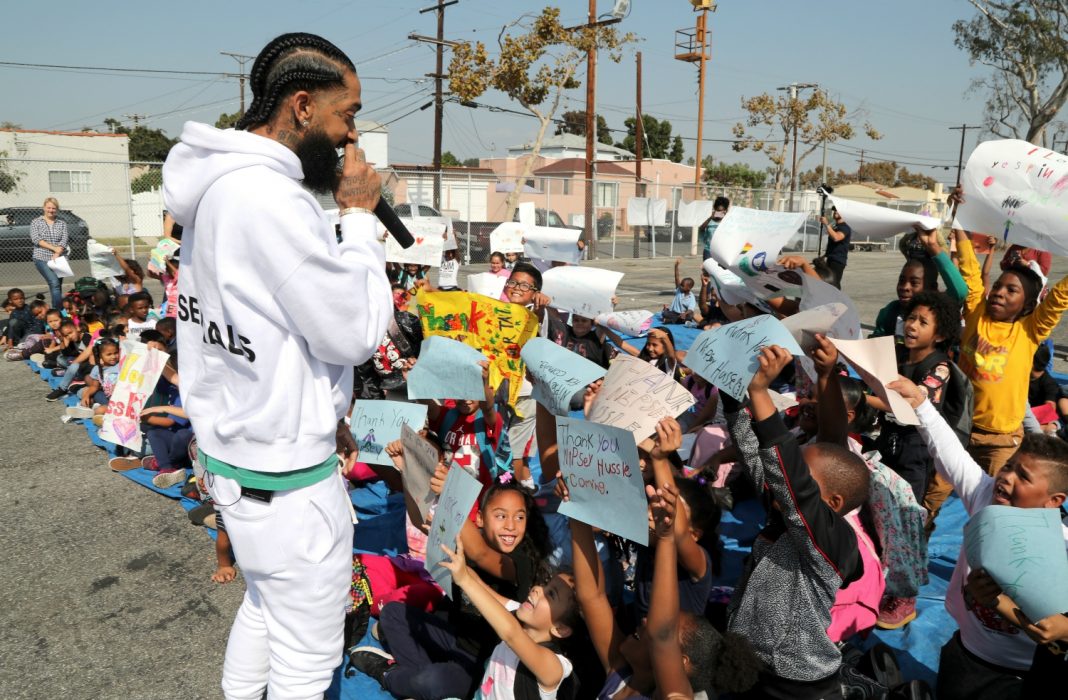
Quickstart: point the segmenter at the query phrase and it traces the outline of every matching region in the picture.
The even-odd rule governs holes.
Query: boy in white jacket
[[[249,77],[254,100],[234,131],[188,122],[163,169],[166,208],[184,228],[176,337],[182,362],[182,399],[196,435],[209,489],[223,516],[248,589],[231,631],[222,676],[226,698],[260,698],[265,688],[271,698],[321,698],[341,657],[344,610],[351,579],[352,526],[347,493],[337,472],[337,453],[355,452],[355,445],[343,421],[352,396],[353,368],[371,357],[393,313],[390,289],[372,210],[379,198],[381,181],[356,147],[355,113],[361,108],[360,84],[352,63],[338,48],[314,34],[287,34],[272,40],[257,57]],[[310,191],[333,191],[340,210],[341,242]],[[343,147],[347,158],[339,175],[337,149]]]
[[[980,571],[973,572],[967,564],[963,544],[946,595],[946,608],[958,623],[959,632],[942,647],[936,695],[941,700],[997,698],[1001,700],[1021,696],[1024,675],[1031,667],[1036,648],[1035,639],[1050,641],[1060,638],[1068,640],[1068,617],[1059,614],[1034,623],[1018,618],[1015,603],[1005,595],[979,596],[973,593],[990,578]],[[944,419],[915,384],[903,378],[889,385],[913,405],[920,420],[919,431],[934,459],[937,472],[953,486],[970,516],[990,504],[1029,508],[1058,508],[1064,503],[1068,489],[1068,445],[1056,438],[1039,434],[1027,434],[1016,452],[993,478],[971,458]],[[1068,548],[1068,527],[1062,527]],[[1065,584],[1051,581],[1051,586]]]

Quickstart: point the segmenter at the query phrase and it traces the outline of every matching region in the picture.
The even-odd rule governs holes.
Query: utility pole
[[[714,0],[689,0],[698,14],[694,30],[685,29],[676,31],[676,60],[698,63],[698,114],[694,180],[694,200],[700,198],[703,169],[702,156],[704,103],[706,64],[710,57],[708,49],[707,18],[708,12],[717,10]],[[691,255],[697,255],[697,245],[698,227],[691,227]]]
[[[636,145],[635,149],[636,165],[635,173],[636,181],[636,197],[644,197],[646,188],[642,180],[642,168],[644,133],[644,128],[642,114],[642,54],[639,50],[636,55]],[[640,231],[635,230],[633,237],[633,257],[638,259],[640,250]],[[651,240],[651,244],[655,249],[655,240]]]
[[[441,166],[443,115],[443,80],[448,77],[444,73],[444,50],[446,46],[453,46],[457,43],[444,40],[444,10],[449,6],[457,4],[460,0],[441,0],[437,5],[421,9],[420,14],[436,11],[437,15],[437,30],[435,39],[414,34],[409,34],[408,39],[417,41],[434,44],[436,48],[436,67],[434,73],[425,76],[435,78],[435,99],[434,146],[432,167],[434,171],[433,200],[433,207],[440,212],[441,204],[441,189],[442,181]]]
[[[138,114],[123,114],[124,118],[132,121],[135,129],[139,127],[141,121],[147,118],[147,115],[143,114]]]
[[[240,112],[244,114],[246,105],[245,98],[246,72],[245,67],[246,63],[255,59],[256,57],[232,52],[219,51],[219,53],[233,58],[239,63],[239,73],[237,76],[239,80],[240,106]]]
[[[961,133],[961,138],[956,180],[957,184],[960,184],[963,165],[963,155],[964,151],[966,134],[968,130],[977,130],[982,127],[976,126],[970,126],[965,123],[958,127],[949,127],[950,130],[959,130]]]
[[[859,162],[859,166],[857,176],[858,182],[862,182],[862,172],[864,165],[864,160],[865,150],[861,148],[860,153]]]
[[[797,184],[797,152],[798,130],[797,120],[795,119],[793,124],[792,143],[792,159],[790,193],[790,209],[793,210],[795,206],[795,196]],[[814,88],[818,88],[818,84],[812,83],[805,83],[801,84],[794,82],[787,86],[776,88],[781,91],[785,90],[790,92],[789,98],[791,105],[797,100],[799,91],[805,89]]]

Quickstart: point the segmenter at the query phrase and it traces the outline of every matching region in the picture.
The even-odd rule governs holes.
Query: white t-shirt
[[[144,322],[138,322],[132,318],[128,319],[126,339],[139,342],[141,334],[144,330],[154,329],[158,321],[155,317],[148,316]]]
[[[514,687],[519,663],[519,659],[512,649],[502,641],[494,650],[487,664],[483,679],[476,694],[476,700],[515,700]],[[560,684],[572,673],[573,667],[570,661],[564,656],[556,654],[563,668]],[[539,685],[539,693],[541,700],[555,700],[559,686],[550,690],[546,690]]]
[[[443,258],[438,273],[438,287],[456,287],[458,284],[459,260],[455,259],[450,260]]]

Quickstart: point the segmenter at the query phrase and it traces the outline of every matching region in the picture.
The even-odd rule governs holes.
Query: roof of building
[[[480,176],[495,176],[494,172],[491,168],[456,166],[442,166],[441,171],[445,174],[470,174]],[[388,166],[400,174],[406,172],[437,172],[432,164],[411,164],[393,163]]]
[[[372,120],[355,120],[355,126],[356,130],[361,133],[370,132],[388,132],[388,126]]]
[[[63,131],[5,128],[0,131],[16,133],[40,134],[85,137],[106,137],[129,138],[128,134],[108,133],[103,133],[91,131]]]
[[[585,172],[585,159],[576,157],[555,160],[533,171],[534,175],[568,174]],[[632,172],[617,165],[612,161],[597,161],[596,166],[597,175],[623,175],[633,177]]]
[[[542,142],[540,149],[565,148],[583,150],[586,146],[586,140],[585,136],[567,133],[545,137]],[[595,142],[595,149],[599,152],[608,152],[633,158],[633,153],[624,149],[608,144]],[[532,142],[508,147],[507,151],[529,151],[533,149]]]

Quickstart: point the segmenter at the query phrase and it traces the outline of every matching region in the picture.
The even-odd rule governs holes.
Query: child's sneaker
[[[212,512],[211,514],[206,516],[203,521],[203,526],[213,530],[217,529],[217,517],[216,513]]]
[[[91,421],[93,425],[99,428],[103,426],[104,414],[96,414],[92,416]]]
[[[159,471],[160,469],[157,458],[153,455],[149,455],[141,459],[141,467],[147,470],[154,471]]]
[[[83,419],[90,418],[94,415],[94,411],[92,408],[79,405],[77,406],[71,406],[66,409],[66,415],[70,416],[75,419]]]
[[[155,487],[162,489],[166,489],[182,483],[186,480],[186,474],[185,470],[175,470],[177,471],[161,473],[152,478],[152,482]],[[140,467],[139,459],[138,463]]]
[[[34,353],[29,356],[29,360],[39,365],[43,363],[45,359],[45,353]]]
[[[67,395],[67,391],[61,388],[57,388],[50,392],[44,399],[48,402],[54,402]]]
[[[24,360],[23,356],[22,351],[16,348],[8,350],[4,353],[5,360],[15,362]]]
[[[392,655],[380,648],[372,646],[361,646],[353,649],[349,654],[349,659],[352,667],[375,680],[381,685],[386,672],[396,663]]]
[[[114,457],[109,460],[108,465],[111,470],[117,472],[127,471],[141,467],[140,466],[140,459],[132,457]]]
[[[914,620],[917,615],[915,605],[916,597],[908,598],[884,597],[881,603],[876,626],[882,629],[890,630],[902,627]]]

